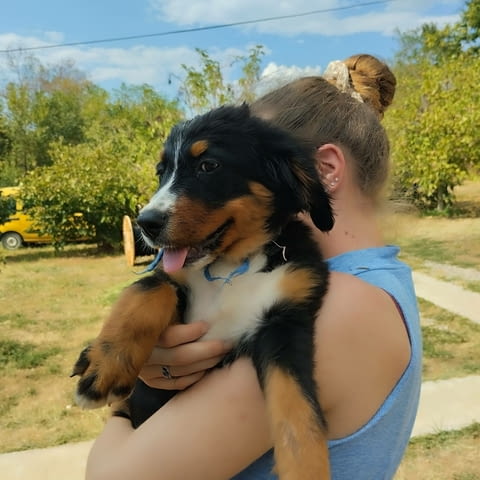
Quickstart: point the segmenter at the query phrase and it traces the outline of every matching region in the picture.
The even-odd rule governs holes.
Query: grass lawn
[[[420,299],[419,304],[422,317],[423,351],[423,374],[424,380],[436,380],[474,374],[480,374],[480,325],[458,316],[440,308],[427,301]]]
[[[419,217],[413,213],[401,213],[387,214],[384,218],[386,238],[388,242],[399,245],[402,250],[402,259],[414,268],[429,273],[431,263],[447,264],[480,270],[480,181],[467,183],[456,189],[456,196],[461,207],[458,215],[453,218],[449,218],[438,216],[425,216]],[[475,291],[480,285],[480,279],[477,282],[473,281],[471,286],[465,285]]]
[[[411,440],[405,457],[394,479],[397,480],[480,480],[480,424],[478,423],[458,431],[442,432],[437,434],[416,438]]]
[[[97,256],[90,245],[69,245],[61,255],[55,255],[51,247],[28,248],[13,252],[2,251],[4,263],[0,263],[0,374],[3,382],[0,391],[0,452],[37,448],[90,439],[96,436],[102,427],[106,414],[105,410],[82,411],[74,405],[72,396],[77,380],[69,378],[70,371],[82,347],[97,334],[101,324],[112,303],[123,287],[138,278],[122,256]],[[403,258],[416,268],[429,272],[428,262],[448,263],[462,267],[477,268],[480,263],[480,218],[463,217],[450,220],[440,217],[422,217],[412,214],[401,213],[390,216],[388,223],[388,241],[403,246]],[[433,379],[479,373],[480,327],[426,302],[421,301],[422,317],[429,319],[424,326],[425,342],[425,379]],[[465,452],[478,442],[478,436],[473,440],[467,435],[460,440],[465,443]],[[416,446],[410,461],[426,456]],[[480,290],[477,280],[469,280],[464,287]],[[408,475],[408,468],[403,478],[431,478],[426,476]],[[479,477],[463,476],[456,480],[471,480]],[[465,200],[475,212],[477,203],[469,201]],[[477,184],[467,187],[477,194]],[[437,476],[432,478],[458,478]],[[140,270],[144,267],[139,265],[135,269]]]
[[[54,445],[92,438],[99,432],[104,420],[105,410],[83,411],[74,405],[72,395],[76,381],[68,376],[81,348],[97,334],[103,319],[122,287],[135,280],[136,276],[120,256],[99,257],[94,255],[91,246],[71,246],[57,258],[50,247],[39,247],[23,249],[6,255],[6,265],[0,267],[0,374],[2,378],[0,393],[0,452]]]

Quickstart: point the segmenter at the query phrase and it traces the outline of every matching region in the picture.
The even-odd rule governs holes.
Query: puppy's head
[[[149,246],[165,248],[163,264],[166,272],[172,272],[186,265],[205,266],[221,256],[240,261],[274,238],[284,224],[297,212],[308,212],[318,228],[326,232],[333,227],[333,215],[328,196],[320,183],[313,161],[308,152],[283,131],[251,115],[247,106],[237,107],[221,107],[174,127],[166,142],[157,170],[160,180],[159,189],[139,214],[138,223]]]

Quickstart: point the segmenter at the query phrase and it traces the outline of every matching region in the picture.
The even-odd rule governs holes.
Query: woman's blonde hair
[[[253,113],[265,118],[310,144],[315,148],[330,143],[338,145],[347,152],[352,161],[360,190],[375,200],[384,188],[389,172],[389,142],[385,131],[380,122],[386,109],[391,103],[395,94],[396,78],[387,65],[371,55],[361,54],[350,57],[343,61],[348,70],[348,78],[354,94],[339,89],[335,82],[335,78],[327,80],[322,77],[304,77],[293,81],[261,97],[251,105]]]

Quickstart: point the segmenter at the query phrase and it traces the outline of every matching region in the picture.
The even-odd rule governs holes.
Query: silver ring
[[[168,366],[162,366],[162,374],[165,379],[171,379],[173,378],[171,374]]]

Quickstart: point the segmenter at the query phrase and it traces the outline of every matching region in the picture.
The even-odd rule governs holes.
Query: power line
[[[57,48],[104,43],[123,41],[165,36],[226,28],[237,26],[252,24],[309,16],[317,14],[359,8],[376,5],[392,3],[397,0],[378,0],[340,7],[316,10],[295,14],[262,18],[216,25],[201,27],[196,27],[188,29],[181,29],[149,34],[144,34],[83,41],[20,48],[0,50],[0,53],[10,53]]]

